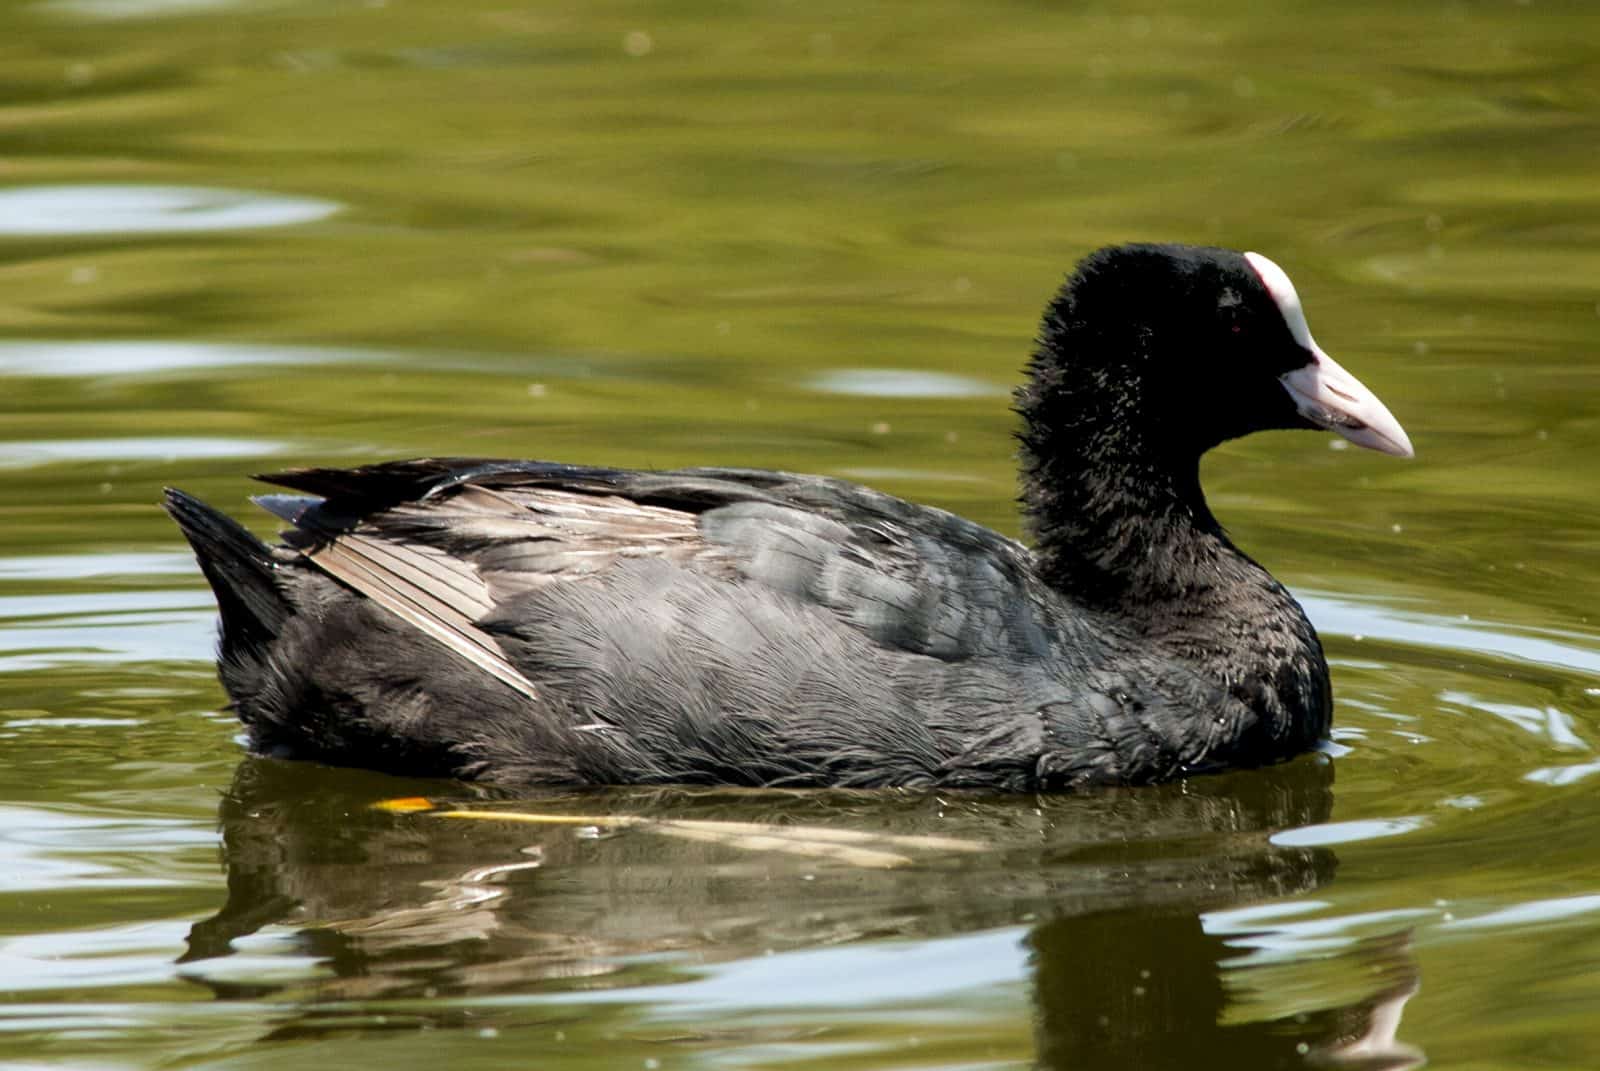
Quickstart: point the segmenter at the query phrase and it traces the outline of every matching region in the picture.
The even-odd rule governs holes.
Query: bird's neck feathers
[[[1054,586],[1073,597],[1109,607],[1134,602],[1142,604],[1193,597],[1196,581],[1215,575],[1219,562],[1247,559],[1232,547],[1207,505],[1199,481],[1199,450],[1185,450],[1168,426],[1148,412],[1138,377],[1150,336],[1142,331],[1117,339],[1088,335],[1058,303],[1047,320],[1014,407],[1023,420],[1019,434],[1022,502],[1042,575]]]

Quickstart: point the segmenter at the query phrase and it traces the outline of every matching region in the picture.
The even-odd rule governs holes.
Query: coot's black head
[[[1120,457],[1184,469],[1215,444],[1253,431],[1280,428],[1323,428],[1360,445],[1403,457],[1413,454],[1407,434],[1377,398],[1321,350],[1312,338],[1295,289],[1282,269],[1260,254],[1178,245],[1128,245],[1104,248],[1085,258],[1047,310],[1027,383],[1019,390],[1018,407],[1027,422],[1023,442],[1038,452],[1070,451],[1086,459],[1107,461]]]

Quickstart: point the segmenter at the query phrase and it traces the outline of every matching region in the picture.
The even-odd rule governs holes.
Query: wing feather
[[[872,642],[945,660],[960,660],[985,651],[1039,649],[1044,635],[1029,598],[1018,544],[954,517],[841,481],[736,470],[630,473],[543,464],[429,460],[355,470],[306,470],[271,479],[300,489],[333,493],[320,507],[285,501],[274,511],[314,538],[302,551],[320,568],[530,696],[532,687],[478,622],[508,600],[551,583],[583,583],[625,559],[660,558],[699,575],[741,581],[828,610]]]
[[[476,620],[493,607],[480,580],[477,592],[464,591],[465,570],[472,567],[428,547],[384,542],[361,534],[349,534],[327,542],[306,554],[321,569],[350,586],[530,699],[537,694],[533,686],[504,656],[492,638],[476,626]],[[441,582],[442,577],[451,577],[454,583]]]

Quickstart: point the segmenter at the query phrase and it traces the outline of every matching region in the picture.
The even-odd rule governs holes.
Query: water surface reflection
[[[462,1024],[463,1008],[494,1008],[501,1032],[547,1018],[557,1006],[610,1007],[628,1036],[657,1036],[663,1027],[770,1030],[790,1013],[814,1034],[819,1006],[859,1022],[895,1020],[917,1003],[1015,1019],[1029,1004],[1040,1066],[1192,1067],[1205,1057],[1249,1067],[1339,1063],[1367,1067],[1415,1067],[1419,1054],[1393,1037],[1418,977],[1403,924],[1366,938],[1330,941],[1313,956],[1256,958],[1246,951],[1274,929],[1274,913],[1227,915],[1229,909],[1311,893],[1335,879],[1335,850],[1273,835],[1327,822],[1332,809],[1332,762],[1314,755],[1282,767],[1142,791],[1082,797],[991,799],[869,793],[622,790],[547,794],[514,802],[479,795],[442,806],[540,814],[543,822],[463,821],[434,812],[392,813],[371,805],[407,791],[441,786],[265,760],[245,760],[221,809],[229,887],[226,904],[192,929],[182,971],[223,999],[285,999],[303,1010],[277,1031],[348,1030],[360,1012],[411,1015],[434,1026]],[[828,835],[872,850],[818,852],[813,845]],[[830,1044],[826,1029],[803,1044]]]
[[[16,187],[0,190],[0,236],[39,236],[179,233],[288,226],[321,220],[339,211],[340,205],[319,199],[216,188],[120,184]]]

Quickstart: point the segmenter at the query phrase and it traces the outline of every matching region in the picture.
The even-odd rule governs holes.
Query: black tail
[[[274,639],[291,611],[276,576],[278,566],[269,548],[231,518],[177,489],[166,488],[164,508],[173,517],[196,554],[198,563],[214,592],[222,619],[223,655],[237,657],[263,648]]]

